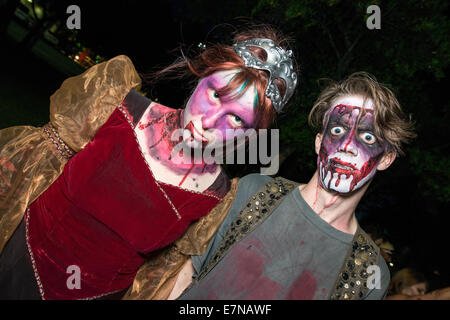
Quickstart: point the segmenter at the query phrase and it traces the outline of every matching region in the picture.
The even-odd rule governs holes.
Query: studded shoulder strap
[[[359,300],[364,298],[368,291],[367,281],[369,276],[367,269],[370,265],[374,265],[378,262],[379,248],[372,240],[358,225],[358,227],[346,256],[342,265],[334,286],[330,293],[329,298],[331,300]]]

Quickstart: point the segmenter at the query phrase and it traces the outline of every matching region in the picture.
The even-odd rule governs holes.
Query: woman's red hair
[[[254,84],[256,88],[258,100],[255,110],[256,116],[256,128],[268,128],[276,118],[276,112],[273,107],[270,99],[265,96],[265,93],[269,78],[269,74],[267,71],[246,67],[243,61],[230,45],[218,44],[212,44],[205,49],[202,53],[195,57],[189,59],[184,57],[166,68],[152,75],[150,79],[154,81],[161,78],[185,78],[193,75],[198,78],[204,78],[218,71],[235,69],[239,68],[241,71],[224,87],[218,90],[219,95],[226,95],[233,92],[244,84],[248,87]],[[264,26],[235,33],[233,43],[236,43],[254,38],[267,38],[273,40],[277,46],[283,47],[283,43],[287,41],[280,33],[271,27]],[[250,49],[252,53],[263,61],[267,59],[266,52],[262,49],[256,47]],[[275,81],[281,94],[284,95],[287,86],[283,80],[277,79]],[[237,95],[241,95],[245,90]]]

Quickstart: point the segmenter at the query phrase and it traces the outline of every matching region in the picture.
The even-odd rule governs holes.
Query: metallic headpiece
[[[291,50],[286,51],[282,48],[276,45],[273,40],[269,39],[254,38],[249,40],[243,41],[233,45],[235,52],[243,59],[245,66],[257,69],[269,71],[270,76],[267,88],[265,94],[272,101],[272,105],[278,114],[286,104],[293,94],[297,83],[297,75],[294,71],[293,62],[291,58],[293,54]],[[257,47],[265,50],[267,54],[267,60],[263,61],[258,58],[248,49],[251,47]],[[283,97],[281,95],[275,83],[275,78],[280,78],[284,80],[286,84],[286,91]]]

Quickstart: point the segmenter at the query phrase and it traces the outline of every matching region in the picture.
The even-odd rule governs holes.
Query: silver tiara
[[[291,50],[286,51],[282,48],[276,45],[273,40],[269,39],[255,38],[234,44],[233,47],[236,53],[241,57],[244,62],[245,66],[257,69],[269,71],[270,76],[267,88],[265,94],[272,101],[272,105],[278,114],[286,104],[293,94],[297,83],[297,75],[294,71]],[[267,60],[263,61],[258,58],[248,49],[251,47],[257,47],[265,50],[267,54]],[[274,80],[280,78],[284,80],[286,84],[286,90],[284,96],[282,97]]]

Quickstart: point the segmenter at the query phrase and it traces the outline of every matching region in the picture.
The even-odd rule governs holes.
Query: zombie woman
[[[158,76],[175,73],[180,77],[191,76],[197,79],[195,88],[184,109],[172,109],[149,100],[138,92],[141,81],[130,60],[123,55],[95,66],[78,76],[67,79],[50,98],[50,122],[42,128],[26,127],[12,127],[0,131],[0,251],[0,298],[31,299],[89,299],[121,296],[133,282],[139,269],[147,260],[149,254],[169,245],[182,236],[191,223],[215,220],[208,212],[221,203],[233,185],[217,163],[186,154],[186,150],[203,150],[209,146],[226,142],[228,131],[239,129],[242,134],[251,129],[266,128],[293,94],[297,79],[290,52],[280,46],[280,40],[272,30],[264,28],[236,34],[234,45],[213,44],[195,58],[183,60],[161,71]]]

